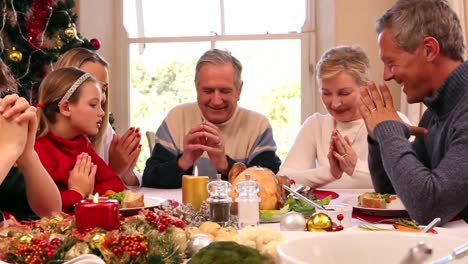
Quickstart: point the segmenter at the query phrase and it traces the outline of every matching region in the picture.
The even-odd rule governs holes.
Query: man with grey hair
[[[236,106],[241,94],[243,83],[241,79],[242,65],[230,52],[217,49],[213,49],[204,53],[197,63],[195,78],[195,82],[197,93],[197,102],[179,105],[172,109],[156,132],[156,143],[151,156],[147,161],[143,176],[143,187],[172,188],[181,188],[182,175],[191,175],[194,165],[198,167],[200,175],[208,176],[212,179],[216,179],[216,173],[222,174],[222,179],[227,180],[230,169],[237,162],[242,162],[249,166],[255,165],[271,169],[275,174],[278,170],[281,162],[276,153],[276,146],[269,121],[261,114]]]
[[[409,103],[423,102],[428,108],[420,120],[419,127],[409,127],[402,122],[394,109],[391,95],[385,83],[379,86],[381,97],[374,83],[361,90],[363,104],[360,109],[366,124],[369,136],[369,165],[374,186],[378,193],[398,193],[411,218],[423,224],[428,224],[434,217],[441,217],[444,224],[459,215],[468,222],[468,167],[466,163],[468,154],[468,62],[463,61],[464,44],[462,31],[459,20],[445,0],[399,0],[377,21],[376,28],[381,59],[384,63],[384,81],[394,80],[401,85]],[[419,135],[411,144],[408,139],[410,134]]]

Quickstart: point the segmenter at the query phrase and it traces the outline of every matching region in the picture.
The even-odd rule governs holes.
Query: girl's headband
[[[58,104],[59,105],[64,101],[69,99],[80,86],[81,84],[89,78],[93,76],[92,75],[88,73],[84,73],[81,77],[76,80],[61,99]]]

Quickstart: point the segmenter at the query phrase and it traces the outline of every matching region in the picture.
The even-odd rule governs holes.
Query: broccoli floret
[[[232,241],[219,241],[217,242],[213,242],[209,245],[203,248],[196,254],[192,257],[188,264],[208,264],[206,263],[215,264],[237,264],[241,263],[258,264],[263,264],[263,258],[258,251],[254,249],[237,243]]]

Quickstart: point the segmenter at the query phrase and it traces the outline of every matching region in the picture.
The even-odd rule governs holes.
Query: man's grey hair
[[[414,52],[423,39],[429,36],[434,38],[439,42],[441,54],[455,60],[464,61],[463,56],[465,47],[462,30],[459,19],[446,0],[399,0],[378,19],[376,25],[376,31],[379,35],[385,28],[392,29],[395,43],[398,48],[408,52]]]
[[[199,72],[201,68],[204,64],[211,64],[218,65],[228,63],[232,63],[234,70],[234,79],[236,87],[239,88],[242,82],[241,80],[242,66],[239,60],[232,55],[229,51],[217,49],[210,49],[203,54],[199,59],[196,65],[195,84],[197,84],[199,76]]]

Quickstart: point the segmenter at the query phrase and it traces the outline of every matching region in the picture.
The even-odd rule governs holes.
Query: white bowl
[[[437,234],[428,234],[392,231],[362,231],[360,232],[346,232],[316,233],[316,235],[290,239],[282,242],[278,245],[278,252],[280,259],[280,263],[287,264],[304,264],[309,263],[332,264],[355,263],[365,264],[366,263],[373,264],[377,263],[382,264],[390,264],[399,263],[407,255],[410,248],[415,246],[421,241],[425,242],[433,248],[433,252],[430,260],[435,260],[448,254],[456,247],[468,241],[461,238],[447,235]],[[468,263],[468,256],[463,259],[451,263]]]

